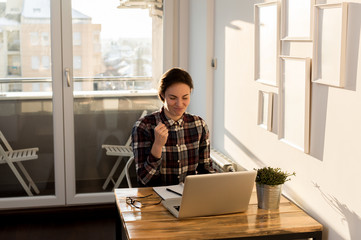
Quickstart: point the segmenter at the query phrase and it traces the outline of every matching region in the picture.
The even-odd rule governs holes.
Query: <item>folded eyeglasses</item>
[[[141,199],[145,199],[153,195],[154,194],[150,194],[145,196],[139,197],[126,197],[126,203],[131,206],[139,209],[145,207],[150,206],[157,205],[161,203],[162,199],[158,199],[158,201],[154,203],[154,202],[152,203],[141,201]]]

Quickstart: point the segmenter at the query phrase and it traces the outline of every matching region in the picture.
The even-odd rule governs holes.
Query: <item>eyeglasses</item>
[[[126,203],[131,206],[139,209],[144,207],[156,205],[160,204],[162,200],[161,199],[154,203],[145,203],[140,201],[140,199],[145,199],[153,195],[154,194],[150,194],[145,196],[139,197],[126,197]]]

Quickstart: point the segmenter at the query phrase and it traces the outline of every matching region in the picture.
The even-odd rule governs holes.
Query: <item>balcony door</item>
[[[156,95],[157,80],[162,72],[161,63],[162,49],[162,1],[147,2],[136,1],[134,6],[132,1],[106,0],[68,0],[62,2],[62,37],[63,89],[64,119],[66,204],[110,202],[114,201],[113,188],[126,163],[126,158],[120,164],[111,181],[105,182],[117,160],[115,156],[107,156],[105,150],[101,148],[103,144],[124,145],[130,136],[132,127],[145,109],[149,112],[159,109],[160,103]],[[118,187],[128,187],[125,176]]]
[[[50,1],[37,1],[26,0],[22,1],[7,1],[0,4],[0,101],[0,130],[3,135],[2,145],[3,149],[0,159],[0,209],[61,205],[65,205],[65,179],[63,105],[61,34],[61,19],[59,6],[50,5]],[[29,159],[23,156],[23,161],[10,163],[9,158],[5,160],[4,153],[10,155],[12,150],[17,150],[37,147],[38,151]],[[29,180],[35,184],[27,190],[26,186]]]
[[[0,72],[0,129],[14,149],[34,147],[39,147],[37,159],[24,162],[23,164],[39,189],[39,193],[27,194],[22,187],[16,174],[5,164],[0,164],[0,209],[10,208],[83,204],[113,202],[113,183],[104,184],[117,158],[108,156],[102,148],[103,144],[123,145],[130,136],[132,126],[144,110],[151,112],[161,107],[156,92],[157,81],[163,71],[163,8],[161,0],[151,2],[108,0],[81,0],[43,1],[24,0],[22,1],[8,1],[0,6]],[[117,178],[124,165],[123,161],[115,173]],[[124,178],[119,187],[128,187]]]

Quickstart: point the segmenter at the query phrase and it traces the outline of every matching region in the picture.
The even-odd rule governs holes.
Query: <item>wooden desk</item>
[[[230,238],[235,239],[264,239],[271,240],[294,239],[311,238],[318,240],[322,239],[323,226],[290,201],[282,197],[279,210],[269,210],[258,209],[257,202],[256,191],[253,192],[248,210],[244,213],[240,213],[205,217],[201,217],[178,220],[165,209],[162,204],[147,207],[140,209],[129,206],[125,201],[126,197],[137,196],[144,196],[153,193],[145,202],[155,202],[159,198],[152,188],[133,188],[129,189],[116,189],[115,192],[117,208],[120,216],[117,225],[117,239],[127,238],[130,239],[226,239]]]

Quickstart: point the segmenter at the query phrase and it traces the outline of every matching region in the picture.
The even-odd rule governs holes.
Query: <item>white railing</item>
[[[107,76],[103,77],[81,77],[73,78],[74,90],[74,98],[89,97],[101,97],[124,96],[155,96],[157,92],[152,83],[153,79],[149,77],[110,77]],[[50,99],[52,96],[52,79],[47,77],[42,78],[0,78],[0,100],[13,99]]]

